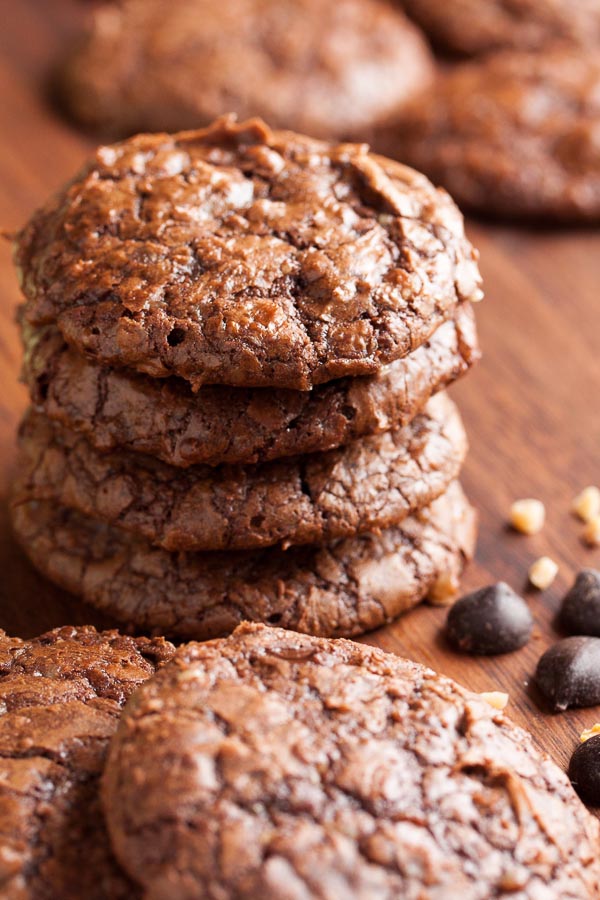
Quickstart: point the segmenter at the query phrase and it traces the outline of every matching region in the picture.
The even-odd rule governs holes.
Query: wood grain
[[[557,635],[552,623],[561,597],[582,565],[600,565],[600,550],[585,549],[580,540],[581,527],[568,511],[573,494],[588,483],[600,483],[600,233],[592,231],[533,231],[470,223],[470,235],[480,250],[487,297],[477,310],[485,357],[478,369],[452,390],[464,413],[472,448],[463,479],[480,513],[481,531],[477,559],[464,578],[465,590],[501,579],[524,591],[528,564],[541,554],[548,554],[560,563],[559,577],[547,593],[527,593],[537,623],[535,637],[524,650],[501,658],[475,659],[454,654],[446,647],[441,633],[446,611],[421,606],[393,626],[367,637],[370,642],[421,661],[477,690],[508,690],[511,713],[561,765],[565,765],[583,727],[600,719],[599,708],[551,716],[541,708],[530,679],[538,657]],[[23,0],[19,3],[2,0],[0,39],[0,134],[0,226],[8,233],[20,226],[38,204],[76,170],[93,144],[61,119],[45,98],[47,73],[69,34],[76,29],[83,4],[72,0]],[[13,634],[29,636],[59,624],[91,622],[100,626],[108,624],[76,600],[54,589],[34,573],[11,538],[5,500],[14,464],[14,433],[27,396],[17,381],[21,352],[13,315],[19,298],[7,243],[0,246],[0,569],[0,625]],[[509,532],[504,523],[512,499],[532,495],[545,501],[549,521],[542,534],[528,538]]]

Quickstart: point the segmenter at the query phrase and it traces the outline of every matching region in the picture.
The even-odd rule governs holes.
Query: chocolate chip
[[[516,650],[525,645],[531,636],[533,621],[530,611],[525,601],[503,582],[481,589],[460,599],[451,609],[447,617],[446,631],[449,641],[458,649],[465,652],[480,655],[500,654]]]
[[[538,686],[555,710],[564,710],[569,707],[588,707],[600,703],[600,638],[579,636],[564,639],[558,642],[543,654],[538,663],[535,676]]]
[[[588,568],[579,572],[573,585],[563,599],[560,615],[560,620],[565,629],[572,634],[600,636],[600,571]]]
[[[568,773],[570,779],[575,789],[581,798],[587,805],[600,806],[600,734],[587,740],[576,749],[571,758]]]

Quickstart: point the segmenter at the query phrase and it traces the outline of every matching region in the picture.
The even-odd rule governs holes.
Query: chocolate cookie
[[[100,150],[77,178],[33,217],[17,239],[16,258],[26,299],[25,318],[34,325],[56,322],[69,343],[104,364],[129,367],[155,376],[180,375],[196,388],[209,383],[306,389],[334,378],[372,374],[421,345],[453,314],[459,301],[480,298],[479,276],[473,249],[464,236],[462,217],[450,199],[416,172],[368,153],[364,145],[330,145],[287,132],[272,132],[257,119],[237,126],[229,117],[204,130],[176,135],[146,135]]]
[[[48,500],[125,529],[167,550],[218,550],[300,544],[320,544],[359,533],[395,525],[412,512],[434,501],[458,475],[467,452],[467,440],[458,410],[444,392],[431,399],[423,412],[407,427],[383,433],[325,453],[299,457],[246,468],[226,466],[216,468],[198,466],[182,471],[148,457],[124,452],[103,455],[94,450],[85,439],[52,425],[43,415],[30,411],[20,430],[21,472],[13,501]]]
[[[359,634],[383,625],[423,599],[440,575],[458,576],[466,559],[472,556],[475,538],[475,514],[457,483],[429,507],[380,534],[365,534],[325,547],[304,547],[221,553],[169,553],[53,503],[26,503],[12,508],[15,534],[34,565],[52,580],[136,630],[200,639],[226,634],[245,619],[275,623],[304,632],[332,636]]]
[[[102,785],[102,796],[114,849],[123,866],[154,900],[200,897],[213,898],[401,898],[485,900],[502,896],[556,900],[596,900],[599,891],[598,824],[577,797],[564,773],[534,746],[532,738],[477,695],[415,663],[351,641],[326,641],[261,626],[243,625],[228,639],[186,646],[129,703],[111,747]]]
[[[122,707],[131,693],[171,656],[174,648],[162,639],[133,639],[114,632],[97,633],[92,627],[64,627],[27,642],[0,633],[0,882],[0,892],[3,898],[60,898],[64,900],[129,900],[140,895],[112,856],[99,801],[98,786],[109,741],[116,728]]]
[[[495,214],[510,219],[537,219],[571,222],[600,222],[600,160],[598,135],[600,127],[600,55],[596,52],[561,50],[540,54],[508,53],[460,66],[442,78],[430,97],[411,108],[402,124],[383,138],[382,144],[405,160],[423,169],[437,183],[443,184],[463,206],[487,214]]]
[[[128,0],[98,7],[88,32],[67,61],[58,79],[61,97],[70,114],[86,126],[119,137],[141,131],[164,131],[196,128],[225,113],[235,112],[241,116],[260,115],[279,128],[293,128],[316,136],[348,138],[351,134],[361,137],[370,126],[394,113],[433,77],[433,57],[421,33],[398,9],[377,0],[341,0],[326,4],[319,0]]]
[[[251,389],[204,386],[195,395],[185,381],[174,378],[158,380],[124,370],[104,368],[82,356],[67,345],[56,328],[27,329],[24,376],[35,405],[49,417],[82,434],[99,450],[128,449],[148,454],[181,468],[194,464],[249,464],[294,455],[328,450],[369,434],[375,434],[408,424],[432,395],[465,373],[480,358],[471,304],[460,304],[455,319],[441,325],[428,341],[408,356],[382,368],[377,375],[360,378],[347,378],[321,385],[307,392],[255,388]]]
[[[474,55],[496,49],[506,48],[538,50],[558,41],[591,46],[600,44],[600,5],[597,0],[524,0],[453,0],[449,3],[442,0],[402,0],[403,7],[425,30],[438,46],[463,54]]]

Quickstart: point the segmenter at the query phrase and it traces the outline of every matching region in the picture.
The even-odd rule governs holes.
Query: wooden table
[[[583,486],[600,482],[600,231],[532,231],[469,223],[470,236],[480,250],[487,297],[477,310],[485,357],[481,365],[452,391],[461,406],[471,439],[471,450],[463,481],[480,514],[481,530],[477,558],[464,579],[465,590],[502,579],[518,590],[525,589],[528,564],[544,553],[560,563],[560,572],[551,590],[527,593],[537,624],[534,638],[524,650],[501,658],[475,659],[454,654],[445,646],[441,633],[446,611],[423,606],[406,615],[394,626],[368,636],[368,641],[435,667],[475,690],[502,690],[510,692],[510,712],[560,764],[565,765],[582,729],[600,719],[600,709],[573,711],[555,717],[544,713],[530,681],[538,657],[556,635],[552,623],[559,601],[578,569],[585,565],[600,566],[600,549],[586,549],[580,540],[581,526],[568,512],[573,495]],[[35,207],[79,167],[93,143],[61,120],[46,101],[44,87],[47,70],[69,33],[76,29],[81,0],[0,0],[2,28],[0,32],[0,226],[9,232],[22,224]],[[6,497],[14,465],[14,433],[27,399],[23,387],[17,384],[21,352],[13,315],[19,298],[7,243],[0,248],[0,570],[0,625],[11,633],[28,637],[60,624],[79,623],[108,624],[79,602],[53,588],[32,570],[10,535]],[[546,503],[548,522],[542,534],[530,538],[511,533],[504,524],[511,501],[522,496],[538,497]]]

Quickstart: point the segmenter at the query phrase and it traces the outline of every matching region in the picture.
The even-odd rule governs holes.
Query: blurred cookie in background
[[[453,0],[449,3],[442,0],[402,0],[402,4],[407,13],[424,28],[428,35],[438,48],[461,54],[474,55],[502,48],[527,49],[538,49],[558,40],[580,45],[600,44],[600,0],[525,0]]]
[[[343,0],[325,4],[318,0],[123,0],[100,5],[93,10],[91,27],[63,65],[56,79],[60,101],[73,118],[88,128],[110,135],[125,135],[140,131],[177,130],[197,127],[224,113],[264,116],[274,127],[297,129],[316,136],[359,137],[397,111],[432,79],[434,70],[431,52],[419,29],[397,9],[379,0]]]
[[[526,219],[571,223],[600,222],[600,57],[596,52],[562,47],[541,53],[506,52],[461,65],[440,76],[433,90],[412,103],[395,125],[383,129],[376,142],[378,149],[424,171],[436,184],[444,186],[464,209],[512,220]]]

